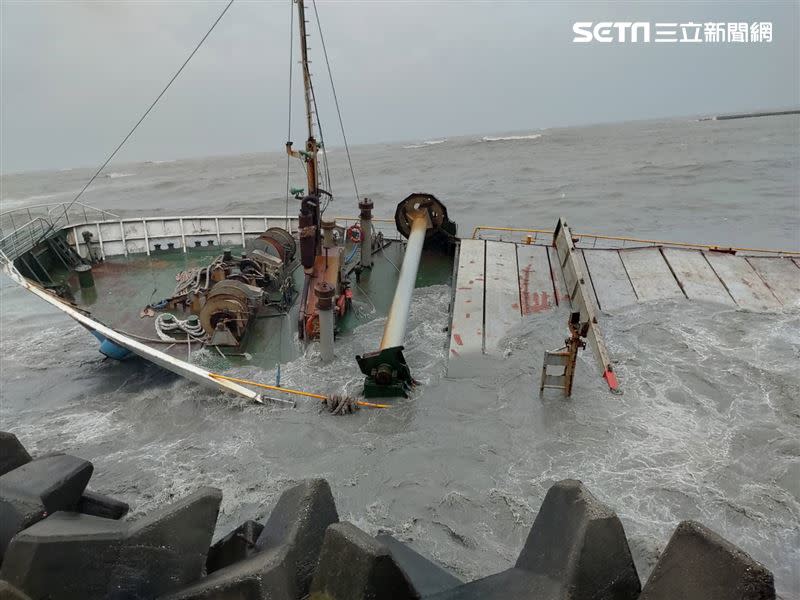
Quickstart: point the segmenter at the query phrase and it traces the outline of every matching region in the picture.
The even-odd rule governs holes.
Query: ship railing
[[[667,247],[700,250],[706,250],[733,253],[778,256],[800,257],[800,251],[726,246],[685,242],[679,242],[597,234],[573,232],[573,240],[576,248],[583,249],[629,249],[647,247]],[[474,228],[471,238],[514,242],[524,244],[553,245],[553,230],[549,229],[502,227],[479,225]]]
[[[52,230],[58,230],[67,225],[119,218],[115,213],[79,202],[72,203],[53,203],[32,205],[8,210],[0,212],[0,238],[26,226],[38,218],[48,220]]]
[[[0,238],[0,250],[4,262],[9,260],[12,261],[34,248],[42,239],[46,235],[52,230],[52,224],[48,219],[41,217],[37,217],[17,227],[17,228],[10,233]]]
[[[176,250],[186,252],[193,249],[213,247],[244,248],[248,240],[257,237],[267,229],[273,227],[281,227],[292,233],[297,233],[298,216],[237,214],[209,215],[195,215],[144,217],[130,217],[70,225],[62,228],[66,235],[66,241],[83,259],[90,258],[91,252],[103,259],[114,256],[147,255],[163,251]],[[373,219],[373,228],[387,239],[395,239],[399,236],[393,219]],[[358,217],[337,217],[336,224],[346,229],[360,222]]]

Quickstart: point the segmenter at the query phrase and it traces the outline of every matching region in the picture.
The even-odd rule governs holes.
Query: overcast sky
[[[350,2],[318,0],[318,8],[350,143],[415,140],[466,134],[532,130],[548,127],[800,105],[800,2],[521,2]],[[2,172],[98,165],[116,145],[188,55],[222,9],[225,2],[45,2],[2,0]],[[272,2],[237,0],[178,80],[120,154],[117,162],[280,150],[286,139],[290,0]],[[772,44],[572,44],[574,21],[668,22],[773,22]],[[310,15],[312,68],[329,147],[340,143],[311,2],[307,2]],[[302,142],[301,97],[296,70],[294,138]]]

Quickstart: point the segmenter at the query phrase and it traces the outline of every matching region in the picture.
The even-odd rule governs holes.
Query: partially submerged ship
[[[575,233],[563,219],[552,230],[482,226],[461,239],[443,200],[424,192],[411,192],[396,204],[394,220],[373,218],[374,202],[360,197],[350,216],[333,216],[332,194],[325,188],[325,146],[319,135],[306,41],[304,2],[297,2],[308,139],[300,151],[287,141],[287,156],[302,162],[306,175],[305,188],[291,190],[298,211],[281,215],[233,214],[124,217],[78,202],[16,209],[0,214],[0,256],[5,272],[20,285],[80,323],[99,341],[101,353],[118,360],[136,355],[190,379],[260,402],[286,398],[278,374],[274,385],[229,377],[192,362],[193,352],[205,347],[223,359],[221,366],[254,365],[271,374],[306,350],[300,342],[318,344],[321,361],[332,360],[337,339],[351,334],[364,321],[385,318],[383,337],[374,342],[375,351],[353,358],[363,375],[365,398],[405,396],[416,382],[402,351],[414,288],[446,283],[451,289],[451,324],[441,343],[449,345],[447,376],[470,377],[492,364],[485,356],[502,355],[502,341],[528,314],[561,308],[565,313],[565,347],[544,351],[540,391],[554,387],[570,395],[579,349],[588,346],[610,391],[623,389],[602,334],[602,314],[639,302],[673,298],[711,302],[756,311],[778,309],[800,303],[800,256],[798,252],[735,248]],[[386,406],[357,400],[304,394],[320,398],[338,412],[357,405]],[[356,304],[370,305],[370,312],[353,310]]]

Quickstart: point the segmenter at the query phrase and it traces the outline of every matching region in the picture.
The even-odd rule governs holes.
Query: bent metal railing
[[[120,218],[116,214],[81,203],[39,204],[0,212],[0,252],[3,261],[12,261],[33,248],[52,232],[58,231],[66,226],[116,218]]]
[[[696,243],[676,242],[628,237],[572,232],[574,242],[577,248],[619,249],[658,246],[728,252],[732,253],[777,255],[795,257],[800,257],[800,251],[773,249],[734,247]],[[503,227],[480,225],[473,228],[472,239],[494,239],[528,244],[553,245],[553,231],[546,229]]]

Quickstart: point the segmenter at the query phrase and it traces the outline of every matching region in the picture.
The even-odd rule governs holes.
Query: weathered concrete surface
[[[155,597],[198,579],[202,572],[221,501],[221,492],[213,488],[203,488],[197,492],[149,515],[132,524],[78,513],[58,512],[18,534],[10,545],[0,571],[0,576],[35,599],[56,597],[60,600],[91,600],[105,598],[142,599]]]
[[[462,581],[444,569],[418,553],[407,545],[386,534],[376,536],[376,540],[388,549],[393,559],[419,596],[427,596],[453,588],[462,584]]]
[[[0,600],[31,600],[29,596],[12,586],[6,581],[0,580]]]
[[[90,462],[68,455],[58,454],[40,458],[22,465],[0,477],[0,561],[12,538],[19,532],[56,511],[69,509],[77,505],[92,474],[93,467]]]
[[[685,521],[679,524],[661,555],[642,592],[639,600],[774,600],[776,595],[772,573],[740,549],[701,524],[691,521]]]
[[[410,600],[420,598],[401,569],[397,565],[387,547],[350,523],[338,523],[330,526],[327,530],[318,565],[311,588],[310,600]]]
[[[90,490],[86,490],[77,504],[76,511],[85,514],[110,519],[120,519],[128,513],[129,509],[129,505],[122,501],[94,492]]]
[[[124,502],[86,489],[76,506],[69,507],[70,510],[111,519],[119,519],[129,512],[129,505]],[[0,431],[0,476],[32,461],[32,458],[23,445],[13,433]],[[67,510],[66,506],[60,510]]]
[[[231,565],[241,560],[248,558],[256,553],[256,542],[264,527],[256,521],[248,520],[215,543],[209,550],[206,565],[206,572],[210,573]]]
[[[535,598],[539,600],[636,600],[641,587],[622,525],[615,513],[595,498],[578,480],[564,480],[550,487],[514,568],[496,575],[464,585],[434,596],[437,600],[452,599],[496,599]]]
[[[576,600],[605,598],[621,600],[638,596],[641,586],[622,524],[614,511],[594,497],[580,481],[564,480],[552,486],[546,495],[515,567],[562,581],[563,596]]]
[[[256,543],[257,552],[254,556],[213,572],[203,579],[169,596],[170,600],[208,599],[221,600],[295,600],[306,596],[328,526],[338,521],[338,515],[328,483],[322,479],[313,479],[301,482],[283,493],[278,501]]]
[[[30,455],[18,439],[13,433],[5,432],[0,431],[0,476],[4,475],[10,471],[31,461],[32,459]]]

